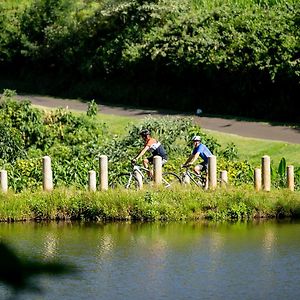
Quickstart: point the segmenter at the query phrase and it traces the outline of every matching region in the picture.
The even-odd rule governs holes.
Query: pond
[[[265,221],[246,223],[165,223],[79,223],[69,222],[0,224],[0,236],[8,242],[21,253],[37,259],[46,260],[56,259],[76,265],[80,269],[78,273],[54,277],[43,276],[35,279],[43,289],[42,294],[23,293],[18,299],[170,299],[300,299],[300,223],[289,221]],[[6,286],[0,285],[0,299],[4,299],[12,295]]]

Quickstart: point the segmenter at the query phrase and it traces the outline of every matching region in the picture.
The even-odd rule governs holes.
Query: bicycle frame
[[[146,168],[138,165],[134,165],[133,168],[132,172],[131,173],[137,172],[144,178],[145,176],[143,172],[141,171],[149,172],[149,169]]]
[[[203,178],[202,174],[199,175],[191,172],[190,170],[186,168],[186,169],[182,175],[182,182],[184,182],[186,176],[196,185],[200,187],[204,187],[205,185],[206,178]],[[199,182],[200,179],[200,184]]]
[[[137,181],[139,186],[141,185],[141,184],[138,179],[136,175],[134,174],[138,173],[142,178],[142,182],[144,180],[145,176],[146,175],[142,172],[148,172],[150,171],[146,168],[138,165],[133,165],[133,169],[132,170],[129,174],[130,174],[127,184],[126,183],[125,188],[128,188],[130,185],[133,178]]]
[[[150,170],[142,166],[137,165],[133,165],[131,170],[130,172],[122,173],[118,175],[118,179],[122,181],[118,181],[127,189],[134,187],[135,189],[139,189],[143,187],[143,183],[149,183],[152,179],[154,179],[149,176],[148,177],[149,173]],[[180,178],[177,174],[170,172],[166,172],[162,174],[162,181],[163,185],[165,188],[169,188],[174,185],[174,184],[181,183],[181,179]],[[124,180],[121,179],[121,178],[126,179]]]

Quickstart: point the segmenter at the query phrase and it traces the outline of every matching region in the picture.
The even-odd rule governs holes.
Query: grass
[[[102,114],[101,113],[97,115],[97,120],[104,122],[108,127],[110,132],[113,134],[122,135],[126,133],[127,132],[126,128],[128,127],[130,123],[132,123],[136,122],[136,118],[132,117],[124,116],[118,116],[114,115]]]
[[[261,157],[264,155],[268,155],[271,157],[271,161],[277,166],[283,156],[286,160],[288,165],[300,166],[300,144],[291,144],[291,143],[275,141],[258,139],[243,137],[237,135],[218,132],[210,130],[203,130],[207,133],[211,135],[217,139],[222,146],[226,146],[226,144],[233,142],[237,147],[239,155],[239,160],[247,160],[255,165],[260,166],[261,162]]]
[[[230,143],[234,143],[237,147],[239,155],[239,160],[247,160],[255,166],[259,167],[261,164],[261,157],[268,154],[271,158],[271,162],[277,166],[283,156],[286,160],[288,165],[292,165],[300,167],[300,144],[293,144],[285,142],[276,141],[259,139],[244,137],[233,134],[224,133],[205,129],[203,131],[214,137],[224,147]],[[98,120],[101,120],[105,122],[110,130],[115,134],[125,134],[128,124],[136,122],[136,117],[130,117],[110,115],[100,114],[97,115]]]
[[[284,189],[267,192],[256,192],[249,185],[237,188],[219,189],[212,191],[195,190],[190,187],[169,190],[156,188],[156,189],[137,191],[130,191],[123,189],[100,192],[89,192],[81,190],[60,188],[50,193],[39,191],[34,193],[30,192],[0,194],[0,221],[48,220],[63,220],[67,219],[80,220],[119,220],[152,221],[202,220],[206,219],[213,220],[251,220],[257,218],[300,217],[300,192],[291,192]]]

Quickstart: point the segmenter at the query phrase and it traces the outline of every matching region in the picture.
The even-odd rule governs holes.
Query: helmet
[[[201,141],[201,137],[199,136],[194,136],[192,139],[192,141]]]
[[[150,131],[148,129],[144,129],[140,131],[140,135],[144,137],[147,137],[145,136],[150,135]]]

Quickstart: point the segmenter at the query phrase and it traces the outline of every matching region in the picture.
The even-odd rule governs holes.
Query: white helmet
[[[201,141],[201,137],[199,136],[194,136],[192,139],[192,141]]]

